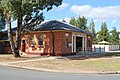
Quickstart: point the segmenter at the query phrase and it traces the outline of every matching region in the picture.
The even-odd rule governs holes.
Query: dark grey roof
[[[74,32],[81,32],[89,34],[91,32],[88,32],[75,26],[62,22],[54,20],[52,20],[38,25],[36,26],[35,27],[35,31],[42,31],[55,30],[66,30]]]

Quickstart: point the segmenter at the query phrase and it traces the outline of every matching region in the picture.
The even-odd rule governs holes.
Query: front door
[[[76,49],[77,53],[78,51],[82,51],[82,37],[76,37]]]
[[[25,40],[22,40],[22,51],[25,52]]]

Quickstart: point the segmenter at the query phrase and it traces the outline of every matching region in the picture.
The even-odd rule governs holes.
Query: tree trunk
[[[8,24],[7,26],[8,30],[8,38],[10,42],[12,52],[14,57],[17,57],[16,54],[15,46],[12,35],[11,26],[10,18],[7,16],[6,15]]]
[[[20,53],[19,53],[21,45],[21,33],[22,21],[22,17],[19,17],[18,20],[17,24],[18,26],[17,25],[16,38],[16,53],[18,57],[20,57]]]

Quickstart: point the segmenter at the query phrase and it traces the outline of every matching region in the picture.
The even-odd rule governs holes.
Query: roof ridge
[[[42,31],[49,30],[66,30],[74,32],[79,32],[86,33],[90,33],[86,31],[75,26],[68,23],[63,22],[56,20],[49,20],[47,21],[46,21],[36,26],[35,30],[42,30],[40,31],[44,30]]]

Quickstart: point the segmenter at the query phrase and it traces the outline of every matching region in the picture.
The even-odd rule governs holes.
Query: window
[[[39,43],[38,41],[40,47],[41,46],[43,45],[43,35],[39,35],[38,37]]]
[[[34,46],[34,35],[31,35],[30,38],[30,43],[31,47]]]
[[[68,43],[68,39],[66,39],[65,43],[65,47],[68,48],[69,44]]]

